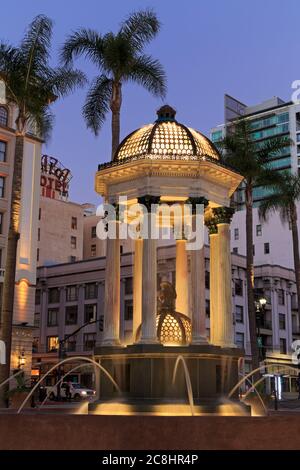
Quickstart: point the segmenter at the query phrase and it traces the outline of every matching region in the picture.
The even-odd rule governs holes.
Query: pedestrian
[[[72,394],[71,393],[71,383],[69,380],[66,384],[65,393],[66,391],[66,399],[70,401],[71,401]]]
[[[296,381],[297,385],[298,395],[298,400],[300,400],[300,373],[299,371],[298,376]]]

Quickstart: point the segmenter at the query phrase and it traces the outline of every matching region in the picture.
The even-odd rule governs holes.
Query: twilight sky
[[[100,33],[116,31],[121,20],[134,10],[150,7],[156,11],[163,25],[160,35],[149,46],[147,52],[160,60],[165,67],[168,78],[168,92],[166,102],[176,108],[178,120],[207,134],[211,127],[223,122],[223,94],[228,93],[249,105],[276,95],[289,101],[291,95],[291,82],[300,78],[299,52],[300,48],[299,30],[300,0],[252,0],[247,2],[239,0],[83,0],[27,0],[18,4],[0,0],[1,24],[0,39],[16,44],[22,36],[25,27],[38,13],[46,14],[54,20],[53,49],[53,65],[57,64],[57,52],[66,35],[80,27],[96,28]],[[66,99],[54,105],[53,109],[56,115],[55,127],[51,139],[44,148],[44,152],[59,158],[65,166],[72,170],[71,199],[77,202],[98,202],[98,198],[94,191],[94,175],[98,163],[110,160],[110,115],[98,138],[87,130],[80,112],[86,89],[78,91]],[[123,103],[121,119],[121,139],[136,128],[155,120],[155,111],[163,103],[136,85],[124,85],[123,90]],[[76,66],[84,70],[91,79],[98,71],[86,61],[77,61]]]

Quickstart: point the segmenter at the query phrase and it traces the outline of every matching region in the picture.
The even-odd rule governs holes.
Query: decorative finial
[[[165,105],[163,106],[157,110],[157,114],[158,118],[157,121],[161,122],[162,121],[175,121],[176,110],[170,106],[169,105]]]

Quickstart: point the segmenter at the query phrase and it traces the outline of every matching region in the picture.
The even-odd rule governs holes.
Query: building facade
[[[85,355],[92,357],[94,347],[101,344],[104,316],[105,266],[105,257],[73,263],[39,268],[35,312],[35,324],[37,328],[34,344],[33,367],[34,374],[48,370],[58,359],[59,340],[70,334],[80,326],[86,324],[84,328],[66,343],[66,356]],[[293,270],[266,263],[255,268],[255,284],[261,295],[268,300],[260,321],[260,335],[262,339],[261,357],[270,362],[290,364],[293,340],[300,338],[300,330],[296,307],[296,290]],[[232,320],[234,327],[236,345],[246,350],[246,371],[250,366],[251,354],[247,310],[246,267],[245,257],[237,254],[232,254]],[[132,253],[124,253],[121,257],[121,272],[120,337],[123,344],[133,343],[133,276],[134,258]],[[166,279],[176,285],[176,245],[158,247],[157,284]],[[205,246],[205,270],[206,330],[208,341],[210,338],[210,276],[209,247]],[[93,372],[88,368],[84,368],[84,373],[76,372],[73,379],[85,382],[88,386],[92,384]],[[188,260],[188,274],[190,283],[190,260]],[[55,380],[55,375],[49,377],[49,383]],[[87,323],[97,319],[97,323]],[[65,366],[67,371],[72,366]]]

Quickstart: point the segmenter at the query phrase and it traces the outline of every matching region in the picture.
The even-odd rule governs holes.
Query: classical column
[[[142,277],[143,255],[143,239],[140,238],[135,240],[134,244],[135,248],[134,260],[133,275],[133,338],[132,336],[133,343],[136,342],[137,331],[142,321]]]
[[[210,289],[210,343],[215,345],[218,337],[218,327],[219,323],[218,316],[219,312],[218,305],[219,296],[218,289],[219,289],[218,274],[219,273],[217,261],[218,255],[218,240],[219,242],[217,227],[213,220],[209,220],[206,224],[208,228],[209,233],[210,245],[210,283],[209,281]]]
[[[189,316],[190,314],[188,304],[189,306],[188,290],[189,292],[188,271],[188,266],[186,246],[186,240],[184,238],[176,240],[176,291],[177,295],[176,302],[176,311],[184,314]]]
[[[190,198],[189,201],[192,205],[192,209],[193,213],[192,218],[192,223],[193,231],[196,235],[195,242],[198,239],[200,246],[190,251],[191,271],[191,306],[192,310],[191,314],[192,324],[192,344],[207,344],[206,329],[205,295],[205,266],[204,243],[204,213],[200,219],[202,225],[198,228],[196,222],[197,212],[197,204],[207,205],[208,201],[203,198]]]
[[[110,221],[109,224],[115,224],[115,232],[116,236],[113,238],[108,237],[107,240],[106,261],[105,282],[105,295],[104,318],[104,328],[102,345],[107,346],[115,346],[120,345],[120,251],[119,228],[119,221]]]
[[[217,249],[213,258],[213,263],[217,266],[213,266],[213,270],[217,269],[218,294],[217,307],[218,314],[216,315],[217,324],[214,328],[215,333],[214,344],[224,347],[236,347],[234,343],[234,335],[232,309],[232,298],[231,263],[230,240],[230,224],[233,213],[233,209],[228,207],[220,207],[216,208],[213,208],[214,217],[218,232],[217,239]]]
[[[146,206],[148,212],[144,215],[147,229],[144,233],[142,264],[142,316],[141,337],[139,342],[146,344],[157,343],[156,319],[157,311],[157,240],[151,237],[151,225],[152,221],[155,222],[155,214],[151,212],[151,204],[159,204],[159,197],[147,196],[139,199],[139,203],[140,203]]]

